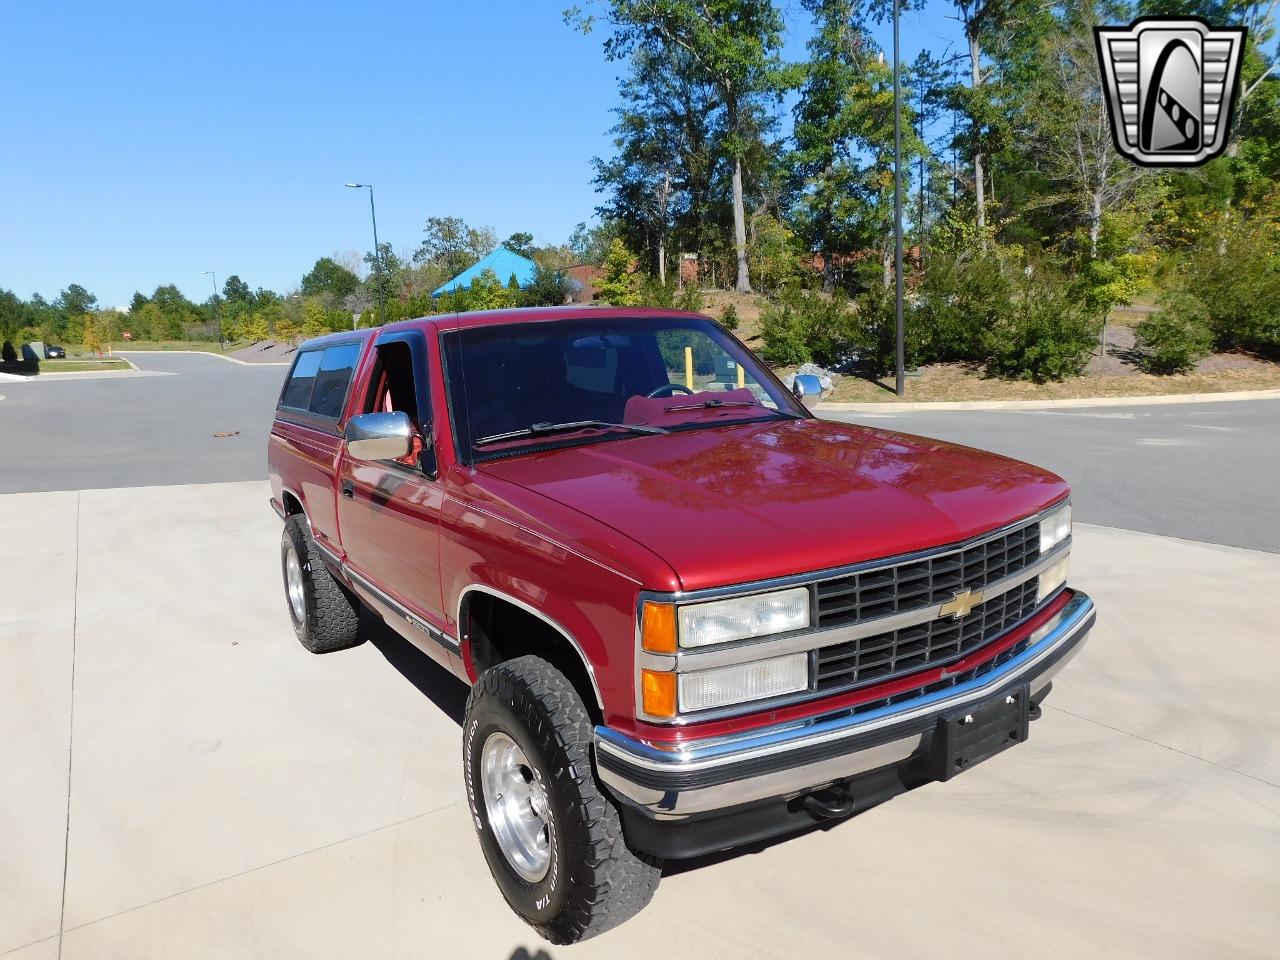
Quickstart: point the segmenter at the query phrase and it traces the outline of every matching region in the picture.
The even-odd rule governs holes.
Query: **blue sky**
[[[197,301],[210,294],[207,270],[284,292],[295,287],[318,256],[372,246],[366,193],[342,188],[347,179],[376,184],[380,238],[398,250],[416,247],[427,215],[453,215],[494,228],[500,237],[526,229],[540,242],[562,242],[600,201],[590,184],[592,155],[607,154],[619,65],[604,60],[600,34],[585,37],[564,26],[560,13],[568,0],[474,4],[386,0],[376,5],[325,3],[12,3],[0,14],[3,147],[0,151],[0,285],[28,298],[36,290],[51,299],[70,282],[82,283],[106,306],[125,306],[134,290],[172,282]],[[940,53],[957,35],[948,4],[903,15],[903,59],[909,62],[923,46]],[[781,0],[788,22],[788,57],[800,59],[808,32],[807,15],[795,0]]]

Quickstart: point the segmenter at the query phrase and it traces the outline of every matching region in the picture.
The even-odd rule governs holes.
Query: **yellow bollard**
[[[737,385],[738,389],[745,389],[745,372],[743,366],[739,363],[737,366]]]
[[[693,353],[691,345],[684,348],[685,364],[685,375],[686,385],[690,391],[695,390],[694,376]]]

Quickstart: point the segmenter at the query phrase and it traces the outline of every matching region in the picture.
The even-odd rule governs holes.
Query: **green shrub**
[[[987,359],[987,333],[1009,309],[1012,287],[995,256],[978,256],[962,259],[939,255],[929,263],[909,327],[919,340],[921,359],[930,362],[981,362]]]
[[[674,305],[678,309],[694,312],[700,312],[704,306],[704,299],[700,290],[696,284],[689,283],[679,289],[674,299]]]
[[[838,364],[854,351],[867,347],[868,339],[864,326],[843,292],[827,297],[815,292],[792,289],[784,294],[778,301],[767,306],[762,313],[763,355],[768,362],[777,365],[791,365],[812,361],[827,367]]]
[[[1036,381],[1059,380],[1082,373],[1098,340],[1099,326],[1081,307],[1072,302],[1058,285],[1046,279],[1034,280],[1027,279],[1011,300],[1006,313],[997,319],[986,333],[987,372],[998,376]]]
[[[526,306],[561,306],[568,300],[571,292],[568,278],[563,272],[547,268],[537,263],[530,285],[523,291],[522,300]]]
[[[636,303],[651,307],[670,308],[675,306],[677,292],[674,278],[670,279],[665,284],[659,281],[656,276],[646,275],[639,281],[636,294]]]
[[[1259,216],[1256,220],[1234,220],[1204,240],[1180,263],[1176,281],[1179,289],[1200,299],[1207,309],[1209,325],[1218,348],[1250,350],[1280,360],[1280,228],[1274,220]]]
[[[1192,368],[1197,360],[1211,353],[1214,341],[1209,310],[1199,298],[1187,293],[1175,293],[1164,300],[1163,309],[1137,324],[1136,333],[1140,367],[1148,372],[1160,374],[1183,372]]]
[[[732,331],[737,329],[739,325],[739,317],[735,305],[731,303],[724,305],[722,312],[721,322],[727,329]]]

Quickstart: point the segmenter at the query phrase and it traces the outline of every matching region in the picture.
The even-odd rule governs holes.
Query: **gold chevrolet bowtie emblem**
[[[944,602],[941,606],[939,612],[940,616],[952,615],[955,619],[959,619],[969,614],[974,607],[983,601],[983,591],[966,590],[954,594],[951,600]]]

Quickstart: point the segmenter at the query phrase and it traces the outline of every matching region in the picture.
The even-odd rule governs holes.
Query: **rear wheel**
[[[649,903],[660,879],[660,864],[627,848],[617,810],[595,781],[590,754],[593,727],[581,699],[567,679],[546,661],[527,655],[497,665],[482,675],[468,698],[464,727],[464,772],[471,813],[488,865],[507,902],[524,919],[553,943],[570,943],[590,938],[623,922]]]
[[[359,632],[359,601],[331,573],[325,565],[304,518],[293,514],[286,519],[281,540],[281,560],[287,607],[298,639],[305,648],[314,653],[323,653],[355,646],[362,642]]]

